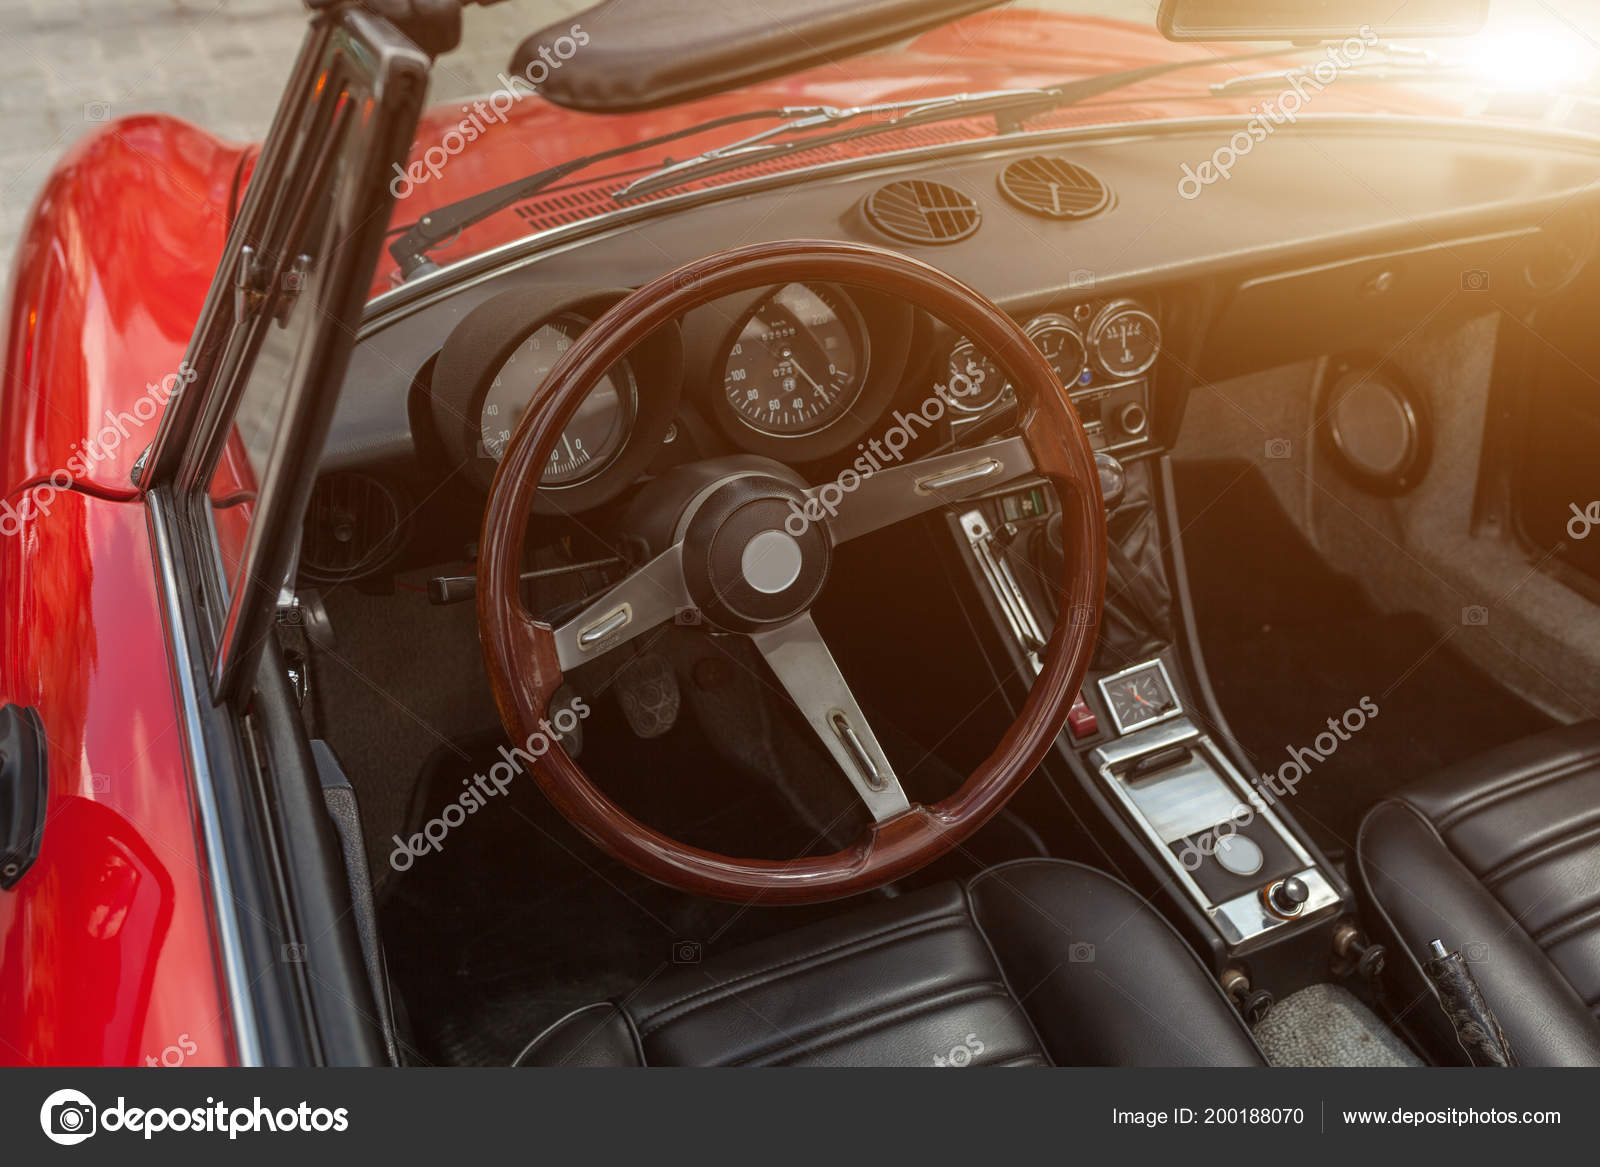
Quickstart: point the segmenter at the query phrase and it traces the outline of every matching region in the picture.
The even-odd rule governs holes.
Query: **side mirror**
[[[38,857],[45,822],[48,782],[45,734],[37,710],[8,703],[0,711],[0,890],[10,890],[22,877]]]

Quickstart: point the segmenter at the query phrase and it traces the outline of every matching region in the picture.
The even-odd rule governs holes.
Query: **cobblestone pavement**
[[[265,131],[303,33],[306,15],[299,0],[0,0],[0,46],[8,63],[0,83],[0,273],[9,273],[13,248],[30,205],[53,164],[78,136],[105,120],[137,112],[169,112],[236,140],[258,140]],[[586,0],[511,0],[488,9],[468,9],[463,46],[436,66],[432,96],[437,100],[489,91],[522,36],[562,16],[591,6]]]

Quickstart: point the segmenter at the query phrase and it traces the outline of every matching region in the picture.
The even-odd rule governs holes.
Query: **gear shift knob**
[[[1114,509],[1122,499],[1126,486],[1126,473],[1121,463],[1111,455],[1101,451],[1094,454],[1103,502],[1108,511]]]

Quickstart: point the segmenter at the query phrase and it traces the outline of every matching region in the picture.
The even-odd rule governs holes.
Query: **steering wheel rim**
[[[1086,432],[1048,363],[1015,322],[982,294],[930,265],[892,251],[859,243],[800,239],[750,244],[693,261],[638,289],[601,316],[568,348],[528,407],[505,450],[493,483],[481,533],[477,600],[482,646],[493,693],[508,733],[520,743],[551,729],[544,719],[564,675],[555,629],[529,615],[521,602],[520,573],[530,505],[550,452],[576,408],[612,366],[656,329],[706,302],[740,291],[795,282],[826,282],[881,291],[921,305],[991,356],[1019,396],[1020,442],[1033,464],[1021,470],[1048,478],[1063,508],[1064,570],[1057,591],[1059,619],[1042,656],[1042,667],[1016,719],[995,749],[952,795],[931,806],[919,804],[875,822],[853,845],[831,854],[783,861],[731,857],[687,845],[635,820],[596,787],[556,741],[532,765],[534,779],[555,808],[604,852],[653,879],[687,892],[735,902],[810,903],[840,898],[882,885],[921,867],[961,843],[1003,806],[1048,753],[1082,684],[1096,638],[1105,583],[1105,522],[1093,454]],[[960,452],[968,459],[1005,443]]]

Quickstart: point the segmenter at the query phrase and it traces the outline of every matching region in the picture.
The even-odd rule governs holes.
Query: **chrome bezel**
[[[1096,365],[1109,377],[1124,380],[1136,378],[1147,372],[1159,357],[1163,338],[1159,324],[1154,314],[1136,301],[1129,299],[1114,300],[1099,311],[1086,334],[1091,357]],[[1116,320],[1129,315],[1142,316],[1149,324],[1154,340],[1149,358],[1136,368],[1117,370],[1111,368],[1100,353],[1100,344],[1103,332]]]
[[[1089,368],[1091,359],[1089,342],[1084,332],[1072,318],[1059,313],[1046,313],[1036,316],[1027,323],[1024,330],[1031,341],[1043,351],[1039,337],[1052,330],[1065,331],[1077,340],[1082,357],[1078,370],[1069,378],[1058,374],[1063,388],[1070,392],[1078,386],[1083,373]]]
[[[1119,733],[1124,735],[1178,717],[1184,713],[1184,708],[1162,660],[1158,657],[1135,665],[1099,679],[1097,683],[1109,714]],[[1161,680],[1173,702],[1171,709],[1153,718],[1126,725],[1118,715],[1108,689],[1111,683],[1148,671],[1153,668],[1159,673]]]

